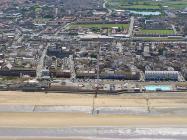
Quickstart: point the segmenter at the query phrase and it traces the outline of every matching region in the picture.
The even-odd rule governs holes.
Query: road
[[[17,27],[15,32],[17,33],[14,39],[13,45],[16,45],[14,46],[19,45],[20,45],[21,41],[22,43],[23,37],[21,30]]]
[[[171,18],[176,18],[176,14],[172,11],[168,10],[164,10],[164,13]]]
[[[39,61],[38,64],[37,69],[36,73],[37,71],[37,78],[41,78],[41,73],[42,75],[41,71],[42,73],[42,69],[44,69],[44,61],[47,51],[49,44],[48,42],[47,46],[45,46]],[[42,46],[41,47],[42,49]]]
[[[43,35],[42,38],[47,39],[56,39],[63,40],[63,36],[61,34],[59,37],[59,33],[64,31],[68,29],[70,26],[70,25],[74,23],[75,22],[70,22],[72,23],[63,23],[63,25],[62,25],[56,29],[56,34],[55,32],[54,36]],[[43,32],[41,31],[42,32],[37,35],[39,35]]]
[[[103,7],[103,8],[108,10],[108,12],[107,16],[110,16],[112,14],[112,10],[106,7],[107,1],[108,0],[104,0]]]
[[[132,37],[133,33],[134,21],[134,17],[133,16],[130,18],[130,22],[128,34],[129,37]]]
[[[9,137],[16,138],[16,140],[21,137],[50,138],[73,138],[95,140],[95,139],[100,140],[106,140],[106,138],[109,140],[115,140],[123,139],[127,140],[129,139],[131,140],[136,139],[141,140],[150,139],[154,140],[159,139],[166,140],[170,139],[171,140],[175,139],[186,140],[187,138],[187,127],[180,127],[182,126],[174,127],[163,127],[159,128],[155,127],[142,127],[137,127],[87,127],[80,127],[60,128],[0,128],[0,139],[7,136]]]
[[[145,81],[145,76],[143,71],[140,71],[140,81]]]
[[[177,35],[177,31],[175,27],[175,25],[171,24],[173,25],[171,25],[175,35]]]
[[[63,26],[58,28],[56,34],[55,32],[55,36],[58,36],[59,33],[65,31],[67,28],[68,30],[68,27],[72,24],[74,23],[72,22],[73,23],[68,23]]]
[[[178,79],[178,81],[185,82],[186,81],[181,72],[179,72]]]
[[[73,55],[70,55],[69,58],[70,64],[71,78],[71,79],[75,79],[76,77],[75,67],[74,64]]]

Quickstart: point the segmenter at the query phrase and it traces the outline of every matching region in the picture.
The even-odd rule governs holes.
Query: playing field
[[[73,24],[73,26],[72,24],[70,28],[72,29],[79,28],[81,27],[82,28],[108,28],[117,27],[127,29],[129,28],[129,24]]]

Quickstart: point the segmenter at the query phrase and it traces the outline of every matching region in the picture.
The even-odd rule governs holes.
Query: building
[[[145,80],[148,81],[164,81],[162,80],[171,81],[178,81],[179,72],[177,71],[145,71]]]
[[[41,72],[41,76],[42,80],[50,80],[51,76],[50,78],[50,73],[48,69],[43,69]]]

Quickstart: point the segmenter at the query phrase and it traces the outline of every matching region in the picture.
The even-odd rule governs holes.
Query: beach
[[[121,137],[121,131],[125,131],[123,138],[137,138],[133,131],[136,128],[138,132],[141,131],[140,137],[144,138],[144,133],[149,130],[152,136],[156,135],[157,139],[166,135],[153,134],[158,131],[166,133],[165,130],[172,129],[169,131],[175,131],[177,130],[186,132],[187,120],[187,100],[186,96],[180,96],[174,97],[173,95],[169,96],[157,96],[150,94],[149,96],[145,95],[115,95],[100,95],[96,98],[90,94],[48,93],[48,94],[36,92],[34,93],[14,91],[0,91],[0,139],[5,140],[24,140],[22,139],[35,140],[41,139],[50,140],[75,140],[94,139],[99,136],[104,137],[110,137],[107,133],[116,132],[111,136]],[[176,136],[182,138],[184,136],[177,133]],[[168,134],[168,138],[172,137],[172,135]],[[50,136],[45,137],[46,133]],[[158,128],[160,130],[153,130]],[[143,129],[145,132],[141,132]]]

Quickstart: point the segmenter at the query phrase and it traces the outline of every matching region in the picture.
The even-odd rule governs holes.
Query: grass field
[[[167,38],[166,36],[166,38],[162,37],[150,37],[146,38],[146,37],[141,40],[148,41],[182,41],[183,39]]]
[[[163,3],[161,3],[164,7],[164,5],[168,6],[172,8],[178,9],[182,9],[187,7],[187,0],[168,0],[164,1]]]
[[[161,8],[159,6],[155,5],[133,5],[129,6],[124,6],[125,9],[132,9],[132,10],[134,9],[137,10],[135,9],[140,10],[145,10],[143,9],[148,10],[158,10]]]
[[[152,2],[152,1],[150,2],[145,0],[133,2],[132,0],[129,4],[128,0],[107,0],[108,2],[108,6],[111,8],[127,9],[134,10],[160,10],[160,6],[159,3]]]
[[[155,10],[153,9],[157,10],[160,9],[160,6],[167,6],[171,8],[180,9],[186,8],[187,6],[187,0],[169,0],[155,1],[149,0],[151,1],[147,0],[135,1],[130,1],[130,2],[129,4],[128,0],[107,0],[108,2],[108,6],[111,8],[116,9],[114,8],[125,9],[135,9],[140,10],[144,9],[149,10]]]
[[[174,31],[172,30],[142,30],[138,33],[145,34],[156,34],[167,35],[174,34]]]
[[[117,27],[127,29],[129,28],[129,24],[73,24],[73,26],[72,24],[70,28],[72,29],[81,27],[82,28],[108,28]]]

